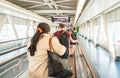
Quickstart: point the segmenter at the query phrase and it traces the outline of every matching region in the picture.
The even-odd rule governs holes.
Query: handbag
[[[48,75],[56,78],[67,78],[72,76],[73,74],[70,66],[66,63],[64,59],[63,59],[57,54],[56,54],[54,49],[51,43],[52,37],[49,39],[49,44],[50,52],[48,49],[47,53],[48,51]],[[52,51],[53,49],[53,53]],[[52,49],[52,50],[51,51],[51,49]]]

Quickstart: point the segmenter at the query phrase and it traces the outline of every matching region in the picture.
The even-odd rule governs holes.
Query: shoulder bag
[[[51,42],[52,40],[52,36],[49,40],[49,46],[50,50],[48,50],[48,75],[56,78],[67,78],[72,76],[73,74],[71,68],[64,60],[65,59],[63,59],[57,54],[56,54]],[[53,53],[52,51],[53,49]],[[51,49],[52,49],[52,50],[51,51]]]

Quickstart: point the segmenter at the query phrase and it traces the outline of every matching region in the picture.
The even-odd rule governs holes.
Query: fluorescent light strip
[[[84,5],[86,1],[87,0],[78,0],[78,3],[76,12],[75,16],[74,25],[75,25],[79,16]]]

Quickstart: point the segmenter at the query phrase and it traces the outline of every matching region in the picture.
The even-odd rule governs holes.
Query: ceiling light
[[[86,1],[87,0],[78,0],[77,8],[75,16],[74,25],[75,25],[79,16],[84,5]]]

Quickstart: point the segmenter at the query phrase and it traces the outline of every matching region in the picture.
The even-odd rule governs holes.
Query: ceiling
[[[75,14],[77,5],[77,1],[79,0],[6,0],[17,5],[33,12],[38,14],[39,15],[44,17],[50,20],[51,20],[51,16],[69,16],[72,24],[74,22]]]

